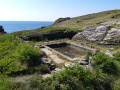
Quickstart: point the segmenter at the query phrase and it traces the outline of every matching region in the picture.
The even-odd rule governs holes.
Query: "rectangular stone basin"
[[[89,50],[90,52],[90,50],[83,47],[79,45],[72,44],[70,43],[63,42],[61,43],[57,43],[46,45],[47,46],[50,48],[54,49],[55,50],[60,53],[62,53],[62,54],[67,56],[68,57],[73,58],[71,59],[76,58],[81,58],[81,56],[84,56]]]

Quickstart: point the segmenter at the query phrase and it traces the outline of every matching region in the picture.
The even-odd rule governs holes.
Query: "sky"
[[[0,0],[0,21],[54,21],[59,18],[62,17],[74,17],[88,14],[95,13],[108,10],[120,9],[120,0]]]

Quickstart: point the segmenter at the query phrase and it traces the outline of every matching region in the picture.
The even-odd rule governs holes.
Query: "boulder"
[[[50,59],[46,58],[42,58],[41,61],[42,64],[46,64],[51,65],[52,61]]]
[[[60,18],[55,21],[55,23],[58,23],[71,19],[70,17],[65,17],[67,18]]]
[[[119,27],[120,27],[120,21],[118,21],[116,25]]]
[[[78,64],[83,65],[88,65],[90,63],[84,60],[80,60],[78,63]]]
[[[50,70],[54,70],[56,68],[55,64],[51,64],[50,69]]]
[[[55,64],[52,64],[52,61],[48,58],[42,58],[41,63],[41,64],[45,64],[48,65],[48,66],[50,70],[54,70],[56,68]]]

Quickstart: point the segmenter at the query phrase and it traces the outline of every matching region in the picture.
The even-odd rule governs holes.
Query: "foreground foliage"
[[[19,71],[21,68],[21,66],[27,65],[28,67],[36,65],[40,63],[41,57],[41,52],[37,50],[37,49],[30,45],[26,44],[23,43],[19,40],[14,39],[14,36],[10,34],[9,35],[1,36],[0,39],[0,73],[5,74],[10,74],[10,73]]]
[[[108,56],[103,53],[100,53],[96,55],[93,60],[95,61],[94,64],[94,70],[91,72],[83,67],[79,66],[80,65],[75,65],[75,67],[70,67],[66,68],[65,66],[64,70],[61,71],[49,78],[43,79],[37,79],[25,84],[24,85],[24,86],[29,85],[30,85],[29,88],[23,87],[23,85],[21,82],[21,85],[20,83],[18,88],[24,89],[27,90],[36,90],[34,89],[43,90],[119,90],[120,86],[120,73],[119,68],[120,64],[118,61],[116,64],[116,60],[113,58],[117,58],[116,56],[117,54],[112,58]]]
[[[28,71],[34,73],[35,69],[38,72],[42,73],[46,72],[50,73],[50,72],[47,66],[41,65],[43,66],[36,66],[40,64],[40,63],[42,55],[42,52],[36,49],[31,45],[26,44],[15,38],[16,35],[10,34],[6,35],[4,35],[0,37],[0,90],[119,90],[120,88],[120,52],[116,53],[113,58],[108,56],[103,53],[99,53],[95,56],[93,57],[92,61],[94,61],[93,65],[94,69],[92,72],[84,68],[85,66],[82,67],[78,65],[75,65],[75,67],[70,67],[66,68],[66,66],[62,71],[55,74],[52,77],[44,79],[40,79],[39,77],[30,82],[24,83],[14,83],[9,79],[11,75],[16,76],[19,74],[19,73],[23,75],[23,71],[25,74],[27,70]],[[91,55],[90,52],[89,55]]]

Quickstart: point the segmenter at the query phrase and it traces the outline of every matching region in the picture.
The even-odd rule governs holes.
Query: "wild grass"
[[[107,11],[96,13],[85,15],[79,17],[75,17],[71,19],[54,25],[52,26],[57,27],[67,27],[72,28],[81,29],[86,26],[94,25],[98,25],[98,23],[109,21],[113,20],[118,19],[120,18],[120,10],[109,10],[111,11]]]

